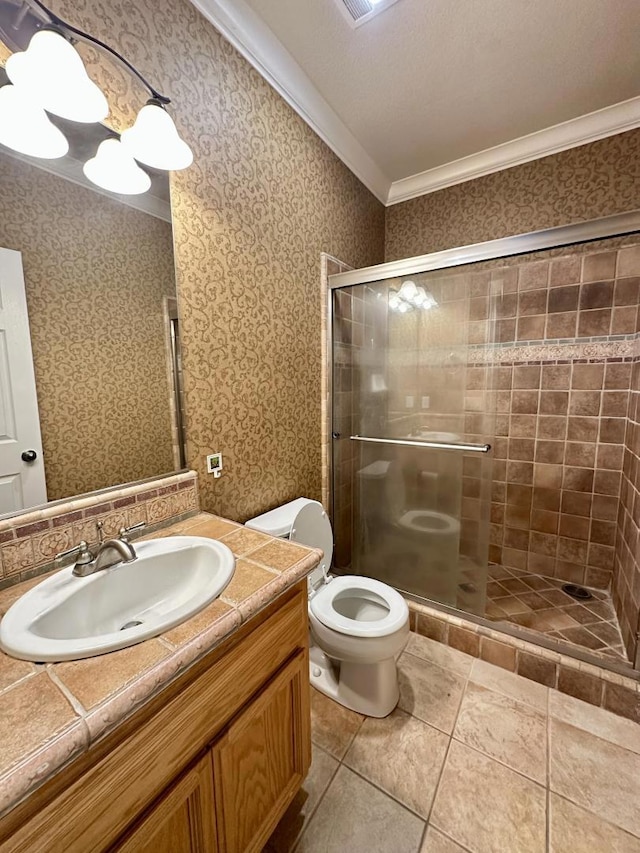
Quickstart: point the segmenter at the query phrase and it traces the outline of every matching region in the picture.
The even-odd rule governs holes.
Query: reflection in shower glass
[[[486,598],[491,478],[491,453],[431,448],[431,443],[484,445],[493,441],[495,410],[487,345],[493,342],[494,289],[500,286],[486,273],[458,269],[342,288],[333,292],[333,419],[334,521],[336,532],[336,569],[375,577],[407,593],[483,615]],[[353,436],[415,442],[411,445],[353,440]]]

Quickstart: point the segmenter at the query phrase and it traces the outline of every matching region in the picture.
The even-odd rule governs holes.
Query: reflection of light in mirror
[[[30,100],[25,94],[18,91],[15,86],[9,84],[0,88],[0,143],[22,154],[45,159],[55,159],[65,156],[69,149],[67,140],[62,132],[51,123],[44,110]]]

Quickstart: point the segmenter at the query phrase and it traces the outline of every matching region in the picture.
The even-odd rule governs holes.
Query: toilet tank
[[[333,552],[333,532],[325,511],[320,503],[306,498],[298,498],[290,502],[245,522],[246,527],[281,538],[292,539],[298,543],[317,548],[323,552],[324,557],[308,577],[308,585],[310,593],[328,580]],[[292,529],[295,523],[297,530]]]
[[[245,522],[246,527],[263,532],[275,537],[284,538],[288,538],[294,521],[298,513],[304,506],[314,502],[306,498],[301,497],[280,506]]]

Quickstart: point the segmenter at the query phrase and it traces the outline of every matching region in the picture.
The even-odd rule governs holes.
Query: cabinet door
[[[118,853],[217,853],[213,799],[213,785],[211,756],[209,752],[192,770],[186,773],[134,827],[114,849]]]
[[[308,654],[301,651],[274,677],[213,747],[215,802],[220,853],[247,853],[261,850],[278,821],[301,786],[310,764],[310,724]]]

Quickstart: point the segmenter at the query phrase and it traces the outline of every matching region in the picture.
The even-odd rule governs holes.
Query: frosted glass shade
[[[414,282],[407,279],[402,285],[400,289],[400,294],[403,299],[413,300],[417,293],[417,288]]]
[[[149,175],[138,166],[119,140],[112,138],[104,141],[99,145],[96,156],[85,163],[83,169],[84,174],[90,181],[103,189],[114,193],[126,195],[134,195],[144,193],[150,188],[151,182]]]
[[[49,112],[69,120],[87,123],[99,122],[107,117],[109,110],[107,100],[98,86],[88,77],[81,57],[70,43],[61,35],[53,30],[42,29],[33,36],[26,51],[15,53],[6,61],[6,72],[11,82],[28,92],[36,103]]]
[[[133,126],[122,133],[121,142],[135,159],[153,168],[164,170],[179,170],[189,167],[193,161],[193,155],[191,149],[180,137],[171,116],[156,102],[150,101],[140,111]]]
[[[68,141],[64,135],[50,120],[43,109],[32,102],[29,96],[9,83],[0,89],[0,144],[26,155],[46,159],[55,159],[65,156],[69,149]]]

